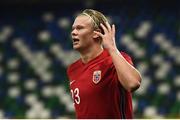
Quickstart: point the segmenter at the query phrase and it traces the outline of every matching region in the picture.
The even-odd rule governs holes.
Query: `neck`
[[[83,63],[86,63],[93,59],[102,53],[103,49],[103,47],[101,46],[96,46],[94,47],[89,49],[82,52],[80,52],[81,58]]]

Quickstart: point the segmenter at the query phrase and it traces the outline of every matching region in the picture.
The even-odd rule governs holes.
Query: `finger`
[[[95,33],[102,38],[103,36],[104,35],[100,32],[96,31],[93,32]]]
[[[111,31],[111,27],[109,23],[107,22],[105,23],[109,32]]]
[[[106,27],[101,23],[100,25],[102,28],[104,32],[105,33],[109,32],[108,31]]]
[[[112,34],[114,38],[115,36],[115,25],[113,23],[112,28]]]

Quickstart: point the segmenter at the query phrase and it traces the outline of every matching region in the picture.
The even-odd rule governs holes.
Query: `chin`
[[[73,49],[80,52],[83,51],[85,50],[81,47],[79,46],[73,46]]]
[[[78,46],[73,46],[74,51],[75,50],[79,50],[81,48]]]

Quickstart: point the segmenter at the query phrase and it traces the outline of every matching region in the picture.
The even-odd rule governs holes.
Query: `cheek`
[[[82,34],[81,38],[85,40],[93,39],[92,38],[92,32],[86,32]]]
[[[82,41],[82,43],[87,44],[88,44],[88,45],[92,43],[92,40],[90,36],[88,34],[87,36],[83,36]]]

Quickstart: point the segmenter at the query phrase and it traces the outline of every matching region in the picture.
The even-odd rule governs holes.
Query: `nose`
[[[73,29],[71,33],[72,36],[76,36],[77,34],[77,30],[75,29]]]

